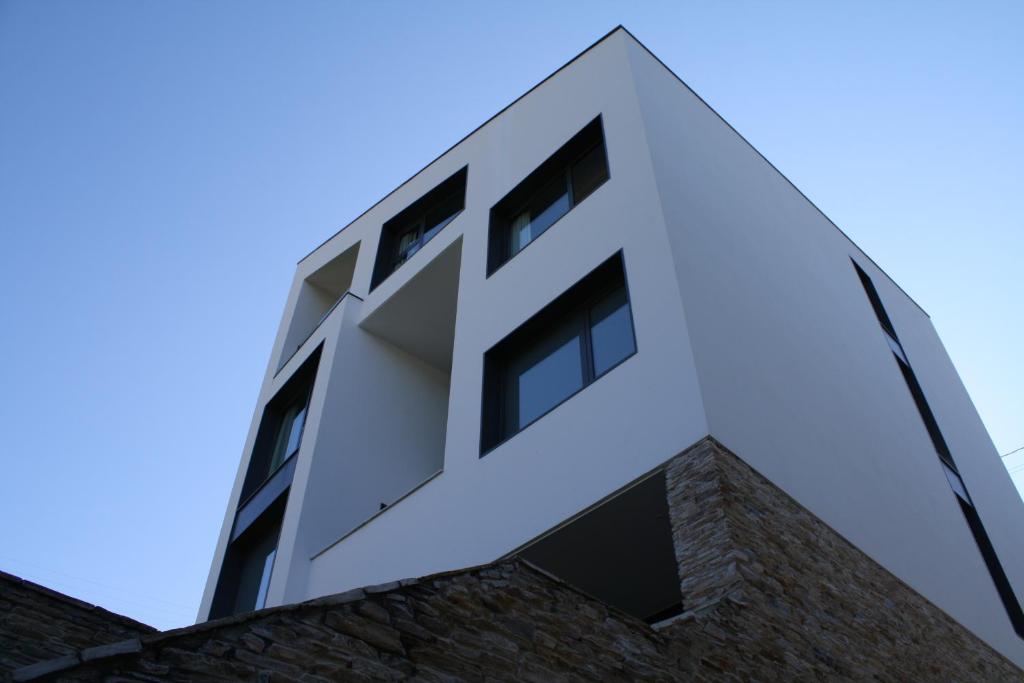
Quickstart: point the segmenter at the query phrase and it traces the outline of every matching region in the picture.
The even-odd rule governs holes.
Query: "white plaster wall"
[[[443,467],[448,398],[448,376],[415,357],[358,328],[360,301],[349,299],[338,331],[337,352],[328,374],[319,375],[326,390],[314,450],[303,452],[310,462],[308,477],[304,483],[296,479],[295,486],[306,490],[300,511],[289,505],[289,514],[298,514],[296,549],[282,602],[300,601],[305,598],[305,573],[311,557],[377,513],[381,502],[390,504]]]
[[[280,597],[288,578],[297,532],[297,527],[310,466],[310,453],[315,450],[327,383],[319,379],[330,375],[332,363],[337,351],[339,332],[347,303],[352,297],[347,297],[330,313],[296,353],[276,372],[277,359],[294,311],[303,277],[295,276],[288,306],[281,323],[243,449],[236,478],[231,492],[197,618],[200,622],[208,617],[239,501],[241,490],[250,461],[257,433],[266,405],[319,345],[323,347],[311,396],[300,451],[296,455],[297,465],[284,517],[275,565],[268,595],[268,604],[280,604]]]
[[[444,474],[313,560],[305,596],[323,595],[356,586],[492,561],[651,469],[707,433],[677,289],[663,286],[675,277],[625,59],[625,35],[617,34],[545,83],[441,158],[382,204],[348,229],[367,229],[365,240],[375,240],[381,223],[463,164],[469,164],[466,212],[367,298],[362,311],[365,316],[461,234],[464,239],[447,430]],[[636,355],[482,459],[479,455],[482,358],[485,351],[613,253],[623,249],[638,348]],[[603,115],[612,179],[491,277],[485,278],[487,220],[490,207],[597,114]],[[357,280],[370,274],[357,266]]]
[[[1024,561],[1013,524],[1022,511],[994,450],[926,316],[786,181],[623,31],[596,46],[450,150],[300,262],[272,356],[280,357],[304,278],[361,242],[351,288],[366,301],[334,312],[317,333],[327,340],[314,400],[321,401],[304,437],[268,603],[272,605],[494,560],[660,464],[709,432],[882,564],[1020,664],[1024,657],[852,266],[851,254],[874,279],[1011,579],[1020,586]],[[479,456],[482,353],[620,248],[624,254],[638,349],[637,355],[480,460]],[[602,113],[612,179],[490,278],[485,278],[487,220],[490,207],[598,113]],[[441,400],[441,381],[397,351],[390,354],[357,325],[460,237],[463,241],[453,364],[446,401]],[[324,552],[316,551],[346,531],[367,505],[356,485],[359,476],[388,482],[410,447],[401,434],[390,434],[384,405],[407,385],[431,407],[418,414],[417,432],[441,431],[445,472]],[[467,163],[469,170],[465,212],[371,294],[368,287],[382,224]],[[262,406],[302,360],[294,359],[275,378],[269,365],[200,614],[206,614]],[[382,373],[385,387],[363,396],[375,375]],[[427,460],[409,459],[410,479]]]
[[[939,466],[937,456],[850,261],[852,255],[874,280],[987,526],[1006,569],[1018,586],[1024,586],[1019,541],[1011,525],[1024,511],[926,315],[772,167],[636,42],[629,42],[630,58],[663,207],[711,433],[822,519],[918,591],[1017,662],[1024,663],[1024,645],[1014,633],[968,527]]]
[[[324,313],[331,307],[338,297],[309,282],[303,282],[299,293],[286,337],[283,344],[281,362],[288,360],[289,357],[313,330]]]

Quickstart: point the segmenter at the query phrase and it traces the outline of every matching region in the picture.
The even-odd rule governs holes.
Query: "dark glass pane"
[[[608,169],[603,145],[599,144],[593,148],[574,164],[572,170],[573,195],[574,203],[578,204],[598,187],[608,179]]]
[[[306,409],[304,406],[295,416],[292,420],[288,436],[287,444],[284,453],[286,459],[297,451],[299,447],[306,415]]]
[[[533,202],[531,203],[529,237],[531,241],[537,238],[570,209],[567,183],[564,175],[560,175],[545,186],[535,197]]]
[[[890,319],[882,303],[879,295],[870,277],[854,262],[853,264],[860,279],[878,320],[886,332],[894,339],[898,340],[898,336]]]
[[[298,449],[305,417],[305,401],[293,403],[284,413],[275,443],[275,447],[272,456],[268,473],[273,471],[286,459]]]
[[[415,253],[419,249],[421,245],[418,228],[414,228],[401,235],[398,242],[397,251],[395,262],[396,267],[403,263]]]
[[[583,375],[579,318],[577,315],[571,322],[562,325],[550,335],[536,343],[511,365],[510,373],[515,389],[515,423],[510,426],[513,431],[522,428],[583,387]]]
[[[422,240],[423,245],[427,242],[449,223],[462,208],[462,202],[461,195],[452,195],[426,213],[425,220],[425,228]]]
[[[515,254],[528,244],[531,240],[531,234],[530,215],[528,211],[525,211],[515,217],[512,222],[510,228],[510,254]]]
[[[967,503],[973,505],[962,479],[958,473],[943,462],[942,464],[943,470],[951,487],[958,497]]]
[[[265,573],[268,563],[268,559],[273,563],[272,555],[276,551],[277,537],[277,528],[275,527],[248,541],[241,557],[241,563],[235,605],[232,613],[236,614],[248,612],[259,608],[258,602],[260,597],[261,587],[265,577],[269,582],[269,574]]]
[[[886,332],[883,333],[891,349],[903,363],[909,363],[900,343]]]
[[[276,548],[273,548],[266,557],[263,564],[262,575],[260,579],[255,602],[254,609],[258,610],[263,608],[265,604],[274,561],[276,556]]]
[[[635,348],[630,310],[625,289],[621,288],[608,295],[591,309],[591,330],[595,377],[599,376],[634,352]]]

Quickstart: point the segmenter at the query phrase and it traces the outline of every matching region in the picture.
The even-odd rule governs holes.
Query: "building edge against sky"
[[[616,29],[435,160],[300,262],[262,386],[200,608],[199,620],[261,605],[285,604],[361,586],[489,562],[531,544],[649,474],[709,433],[876,561],[1019,665],[1024,663],[1024,646],[1010,619],[1024,584],[1024,549],[1016,537],[1021,502],[927,315],[789,182],[625,30]],[[579,346],[579,366],[562,365],[535,389],[528,375],[569,345]],[[531,390],[537,392],[537,419],[520,424]],[[601,364],[602,345],[611,343],[613,363]]]

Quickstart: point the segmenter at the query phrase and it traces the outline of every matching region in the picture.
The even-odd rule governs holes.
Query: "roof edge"
[[[927,311],[869,255],[792,181],[780,170],[744,136],[734,127],[699,94],[649,48],[625,27],[620,25],[616,30],[620,28],[673,77],[692,94],[713,114],[737,136],[806,201],[817,212],[869,261],[921,311],[927,318],[931,318]]]
[[[604,41],[620,30],[633,37],[623,25],[619,24],[526,91],[476,127],[442,152],[390,191],[361,213],[323,241],[299,260],[297,265],[306,260],[342,232],[398,191],[421,173],[513,106]]]
[[[621,23],[609,31],[508,104],[449,147],[398,185],[361,213],[323,241],[299,260],[297,266],[310,257],[343,231],[356,222],[456,147],[538,88],[617,32],[622,31],[634,41],[672,76],[689,91],[711,112],[777,173],[809,204],[895,286],[928,318],[932,318],[928,312],[866,252],[790,179],[782,172],[744,136],[649,48]]]

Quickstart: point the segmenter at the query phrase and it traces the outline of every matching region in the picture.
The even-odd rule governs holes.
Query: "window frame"
[[[606,139],[604,132],[602,115],[598,115],[523,179],[490,209],[486,278],[490,277],[553,228],[557,223],[609,181],[612,177]],[[567,209],[538,235],[516,251],[512,251],[512,225],[515,218],[528,210],[540,192],[558,177],[562,178],[569,204]],[[604,178],[598,183],[582,198],[577,198],[573,180],[573,168],[595,149],[600,149],[604,164]]]
[[[245,475],[237,509],[244,507],[274,475],[301,451],[309,416],[309,409],[323,347],[322,342],[298,368],[276,394],[265,405]],[[301,401],[305,415],[298,439],[298,447],[290,454],[285,453],[279,462],[274,463],[275,453],[288,411]]]
[[[382,224],[369,291],[373,291],[408,262],[432,240],[457,218],[466,209],[466,196],[468,184],[468,166],[464,166],[438,184],[415,201]],[[427,232],[426,220],[430,213],[451,200],[455,200],[459,208],[439,223],[440,228],[428,238],[424,239]],[[414,242],[416,249],[403,260],[399,261],[401,237],[412,232],[417,233]]]
[[[620,250],[585,276],[484,353],[484,375],[481,406],[481,458],[540,420],[638,353],[635,319],[623,255]],[[580,341],[580,361],[582,381],[580,387],[563,397],[525,424],[518,426],[519,412],[517,375],[512,374],[515,362],[555,333],[567,321],[577,331]],[[598,303],[619,290],[623,291],[627,308],[632,350],[600,373],[596,372],[593,351],[593,325],[592,310]]]

